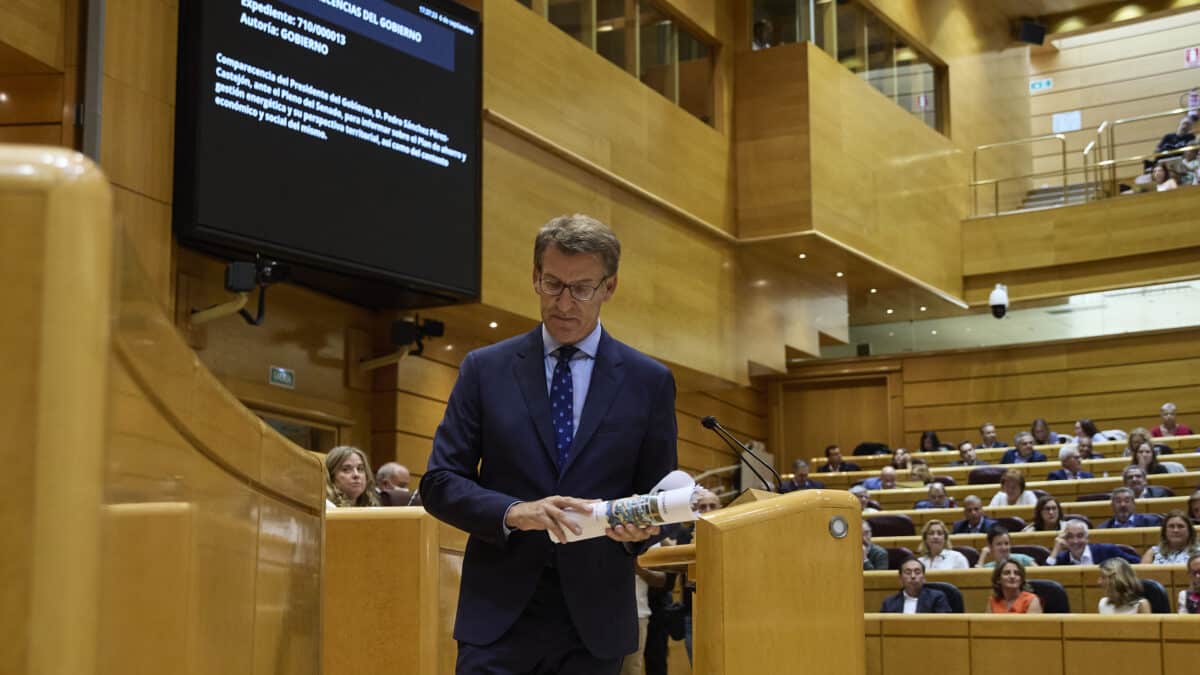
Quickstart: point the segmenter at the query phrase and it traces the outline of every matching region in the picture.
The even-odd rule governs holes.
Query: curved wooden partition
[[[864,673],[863,613],[862,596],[846,591],[862,584],[861,514],[857,499],[844,491],[810,490],[730,507],[707,515],[698,521],[696,536],[696,593],[693,600],[695,673],[749,674],[794,672],[800,654],[807,672],[858,675]],[[834,520],[846,525],[835,537]]]
[[[0,594],[0,656],[6,673],[49,675],[105,673],[318,673],[320,665],[319,618],[323,489],[322,465],[270,430],[223,389],[177,334],[123,235],[111,225],[111,194],[106,178],[83,156],[58,149],[0,145],[0,250],[4,251],[2,294],[11,316],[0,329],[0,365],[5,372],[0,409],[6,427],[24,438],[0,451],[16,473],[0,499],[4,589]]]

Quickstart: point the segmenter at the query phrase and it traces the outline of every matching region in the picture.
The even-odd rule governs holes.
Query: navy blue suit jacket
[[[1105,543],[1089,543],[1088,546],[1091,551],[1092,560],[1094,564],[1098,565],[1109,559],[1116,557],[1123,558],[1132,564],[1138,564],[1141,562],[1140,557],[1120,549],[1117,545]],[[1068,565],[1073,564],[1070,560],[1070,556],[1069,551],[1063,551],[1056,557],[1056,565]]]
[[[1059,469],[1053,471],[1048,474],[1048,480],[1067,480],[1071,479],[1066,469]],[[1092,473],[1084,471],[1079,471],[1079,478],[1092,478],[1094,477]]]
[[[1104,529],[1109,529],[1123,527],[1157,527],[1161,525],[1161,518],[1153,514],[1134,513],[1130,517],[1128,524],[1118,525],[1114,517],[1107,520],[1097,527]]]
[[[951,613],[952,609],[944,593],[938,590],[926,586],[922,588],[917,603],[917,613]],[[903,613],[904,605],[904,593],[901,591],[896,594],[885,599],[882,604],[880,613]]]
[[[1018,451],[1015,447],[1005,452],[1001,460],[1001,464],[1009,464],[1016,463],[1016,459],[1019,455]],[[1043,462],[1047,461],[1047,457],[1039,451],[1034,450],[1029,460],[1030,463],[1035,462]]]
[[[585,646],[598,658],[616,658],[635,651],[638,643],[634,583],[634,558],[629,547],[604,537],[562,545],[553,545],[544,531],[513,531],[505,538],[502,521],[509,506],[518,501],[535,501],[551,495],[610,499],[648,492],[665,474],[677,467],[674,377],[667,368],[602,332],[581,419],[562,472],[557,468],[541,326],[535,330],[470,353],[463,362],[442,421],[435,434],[431,457],[419,488],[427,510],[436,517],[468,533],[454,633],[455,640],[483,646],[503,636],[525,609],[547,564],[557,567],[566,606]]]
[[[952,530],[952,534],[960,534],[977,532],[982,533],[987,533],[992,526],[996,524],[995,520],[984,516],[981,520],[980,527],[976,530],[971,530],[966,519],[959,520],[954,523]]]

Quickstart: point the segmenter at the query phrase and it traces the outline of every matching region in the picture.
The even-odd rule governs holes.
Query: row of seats
[[[927,509],[886,511],[865,514],[863,518],[870,519],[874,536],[901,536],[914,534],[929,520],[940,520],[950,525],[964,516],[961,508],[941,509]],[[1082,516],[1090,523],[1097,524],[1111,517],[1112,508],[1108,501],[1095,500],[1077,501],[1059,500],[1064,517]],[[984,507],[985,515],[1006,524],[1006,528],[1011,525],[1010,531],[1017,532],[1033,519],[1033,506]],[[1185,510],[1188,505],[1189,496],[1169,497],[1137,500],[1134,506],[1138,513],[1164,514],[1174,510]]]
[[[1066,589],[1059,582],[1049,579],[1030,579],[1028,582],[1032,591],[1039,597],[1044,613],[1051,614],[1069,614],[1073,612]],[[1152,579],[1141,579],[1142,587],[1142,596],[1149,600],[1152,614],[1175,614],[1166,589],[1161,583]],[[964,597],[956,585],[948,582],[927,582],[925,586],[941,591],[946,597],[953,613],[965,613]]]

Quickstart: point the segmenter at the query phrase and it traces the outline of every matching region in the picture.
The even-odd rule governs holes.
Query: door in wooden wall
[[[781,468],[790,471],[793,459],[822,456],[825,445],[836,444],[842,448],[844,455],[849,455],[855,446],[864,441],[889,443],[889,403],[886,377],[875,378],[807,383],[800,382],[784,384],[781,402],[783,444],[777,451],[781,457]]]

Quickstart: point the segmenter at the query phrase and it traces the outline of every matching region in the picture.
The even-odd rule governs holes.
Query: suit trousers
[[[459,641],[456,671],[457,675],[617,675],[623,659],[598,659],[587,650],[571,620],[562,592],[560,579],[556,569],[546,566],[531,599],[512,627],[493,643],[486,645],[475,645]]]

